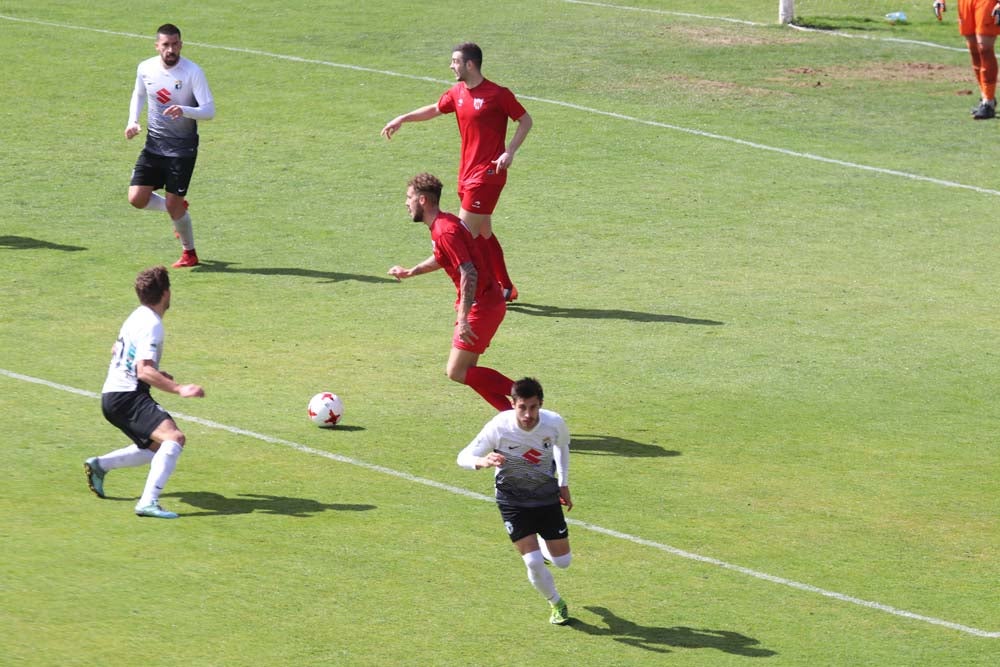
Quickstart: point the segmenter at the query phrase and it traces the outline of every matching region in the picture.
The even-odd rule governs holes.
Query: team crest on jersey
[[[474,109],[478,111],[479,110],[481,110],[484,104],[485,100],[482,98],[475,98],[473,99],[474,105]]]
[[[552,439],[549,437],[544,437],[542,443],[543,447],[547,450],[551,448],[552,444]]]
[[[175,80],[174,88],[177,90],[181,90],[184,83],[180,80]]]

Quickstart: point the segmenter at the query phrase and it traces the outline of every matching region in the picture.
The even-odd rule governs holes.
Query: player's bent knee
[[[570,551],[565,554],[560,556],[552,556],[551,559],[552,564],[561,569],[565,569],[569,567],[572,559],[572,555]]]

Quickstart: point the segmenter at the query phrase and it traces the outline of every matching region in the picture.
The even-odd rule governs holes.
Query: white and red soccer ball
[[[343,404],[340,398],[336,394],[329,392],[322,392],[313,396],[308,405],[308,414],[311,421],[321,428],[330,428],[336,425],[341,419],[343,415]]]

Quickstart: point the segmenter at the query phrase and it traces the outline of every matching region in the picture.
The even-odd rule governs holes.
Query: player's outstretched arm
[[[152,360],[140,360],[137,364],[136,374],[139,380],[162,391],[177,394],[183,397],[204,397],[204,390],[201,386],[194,384],[186,384],[182,385],[174,381],[170,374],[160,371]]]
[[[436,104],[431,104],[414,110],[408,113],[397,117],[387,123],[381,131],[381,135],[389,141],[405,122],[416,122],[429,120],[442,114],[437,108]]]
[[[417,265],[409,269],[396,265],[390,268],[387,273],[392,276],[398,281],[418,275],[436,270],[441,268],[439,263],[435,259],[432,255]]]

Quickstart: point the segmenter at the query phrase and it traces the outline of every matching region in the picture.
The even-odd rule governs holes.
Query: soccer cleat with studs
[[[195,250],[188,250],[184,249],[181,256],[173,265],[173,268],[185,268],[197,266],[199,264],[199,260]]]
[[[560,625],[566,624],[569,620],[568,607],[564,600],[560,599],[557,603],[553,604],[549,620],[551,624]]]
[[[101,498],[105,498],[103,487],[103,483],[106,471],[101,468],[98,461],[98,457],[90,457],[84,463],[84,470],[87,477],[88,486],[92,492]]]
[[[166,519],[176,519],[179,515],[176,513],[165,510],[157,503],[153,503],[142,507],[137,506],[135,509],[135,514],[140,517],[148,517]]]
[[[996,105],[995,101],[990,102],[984,101],[972,112],[972,117],[976,120],[991,119],[996,117]]]

